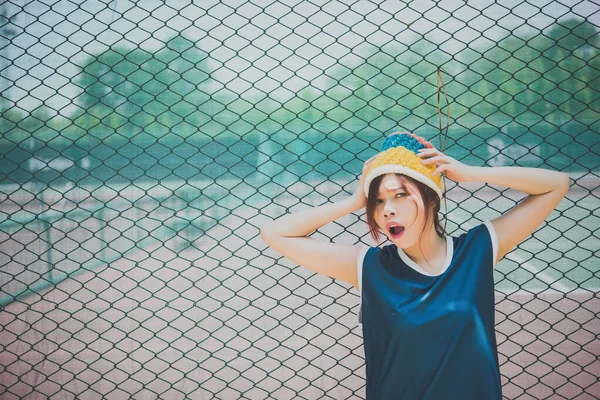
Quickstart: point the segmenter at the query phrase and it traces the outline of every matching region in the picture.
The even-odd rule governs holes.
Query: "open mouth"
[[[390,228],[390,232],[393,238],[395,239],[401,237],[404,232],[405,228],[400,226],[393,226]]]

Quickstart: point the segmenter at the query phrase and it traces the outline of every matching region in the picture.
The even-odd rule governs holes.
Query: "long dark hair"
[[[439,217],[439,213],[441,201],[434,190],[420,182],[408,176],[397,173],[396,174],[400,179],[402,186],[407,193],[413,193],[408,184],[410,182],[417,188],[423,202],[425,209],[425,225],[426,227],[432,213],[435,231],[439,237],[443,238],[446,233],[440,223]],[[380,232],[374,217],[377,198],[377,194],[381,181],[385,175],[380,175],[372,180],[369,187],[369,194],[366,207],[367,221],[371,237],[379,244]]]

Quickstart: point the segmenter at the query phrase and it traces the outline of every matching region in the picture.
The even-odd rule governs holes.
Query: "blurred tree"
[[[361,53],[359,58],[352,58],[352,60],[365,60],[341,63],[328,74],[331,88],[328,93],[335,106],[334,113],[353,114],[365,124],[375,124],[379,129],[384,131],[396,126],[396,122],[406,118],[404,129],[414,129],[435,114],[438,108],[427,101],[437,92],[435,84],[428,81],[436,69],[436,65],[426,60],[426,54],[432,50],[423,42],[416,41],[408,46],[400,45],[389,45],[384,53],[375,47]]]
[[[0,59],[3,59],[1,63],[10,62],[11,58],[9,53],[10,49],[8,45],[13,37],[19,32],[16,28],[15,21],[16,15],[9,16],[6,3],[0,5]],[[0,98],[0,113],[3,113],[11,108],[14,104],[8,100],[9,95],[7,90],[11,87],[9,85],[3,92]],[[0,80],[4,80],[8,70],[5,66],[2,71],[2,75]],[[9,119],[14,120],[14,115]],[[6,44],[1,42],[9,42]]]
[[[549,100],[560,110],[556,117],[557,120],[568,120],[575,117],[579,113],[585,110],[600,95],[597,85],[595,90],[589,86],[589,82],[597,82],[600,75],[598,68],[600,49],[600,38],[597,27],[586,21],[576,18],[572,18],[560,22],[553,25],[547,34],[553,44],[544,51],[545,60],[543,73],[548,74],[555,86],[549,95]]]
[[[514,118],[527,110],[528,120],[545,119],[558,125],[572,118],[587,107],[591,100],[598,97],[598,92],[585,84],[597,80],[600,72],[597,68],[600,41],[597,28],[591,24],[578,18],[574,18],[555,23],[544,32],[524,37],[509,35],[498,42],[495,47],[486,52],[486,57],[499,67],[486,78],[498,85],[498,89],[490,94],[490,100],[497,105],[504,104],[502,110]],[[507,94],[511,100],[507,103]]]
[[[223,108],[215,105],[216,101],[211,99],[210,87],[211,79],[207,55],[197,49],[193,42],[178,34],[168,41],[165,46],[153,54],[140,48],[132,49],[116,46],[99,55],[89,57],[76,81],[84,91],[74,102],[87,111],[88,122],[84,125],[102,139],[116,130],[128,137],[143,130],[155,137],[160,138],[167,132],[176,133],[176,126],[182,123],[197,127],[210,119],[210,110]]]

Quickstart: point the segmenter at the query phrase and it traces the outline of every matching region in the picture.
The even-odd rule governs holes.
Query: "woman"
[[[397,132],[387,137],[380,152],[366,161],[355,193],[349,199],[282,216],[262,227],[261,236],[270,247],[296,263],[318,273],[350,283],[362,294],[359,318],[362,323],[366,365],[366,399],[502,399],[494,324],[493,268],[502,257],[536,230],[567,193],[570,183],[568,174],[537,168],[513,167],[480,167],[468,166],[437,150],[429,142],[414,134]],[[483,182],[507,187],[527,193],[527,197],[501,216],[483,223],[456,237],[447,236],[439,223],[441,174],[456,182]],[[329,243],[308,238],[308,234],[329,222],[363,207],[367,209],[368,229],[377,242],[379,230],[392,242],[383,248]]]

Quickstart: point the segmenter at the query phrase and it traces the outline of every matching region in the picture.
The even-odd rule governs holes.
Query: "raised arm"
[[[305,236],[322,226],[355,210],[347,200],[339,202],[306,209],[295,213],[285,215],[261,227],[261,236],[264,242],[279,253],[297,264],[320,274],[345,281],[358,289],[357,264],[360,246],[337,244],[311,238]]]
[[[503,186],[530,194],[502,215],[491,220],[498,238],[498,253],[496,262],[532,234],[552,212],[568,192],[570,185],[570,177],[565,173],[540,168],[518,167],[472,167],[472,177],[473,181]]]
[[[425,164],[434,163],[437,167],[433,175],[443,173],[450,179],[456,182],[482,182],[506,187],[530,194],[501,216],[491,220],[497,235],[498,247],[497,262],[506,254],[534,232],[557,206],[569,190],[570,184],[570,178],[566,173],[539,168],[519,167],[476,167],[466,165],[435,149],[427,149],[420,152],[419,156],[428,158],[421,160]]]
[[[315,272],[350,283],[358,290],[357,263],[360,250],[360,246],[336,244],[307,237],[312,232],[330,222],[350,213],[358,210],[366,205],[366,198],[362,189],[364,178],[364,171],[373,157],[364,163],[363,173],[353,196],[337,203],[331,203],[316,207],[308,208],[298,212],[284,215],[260,227],[261,236],[265,243],[276,251],[292,261]]]

